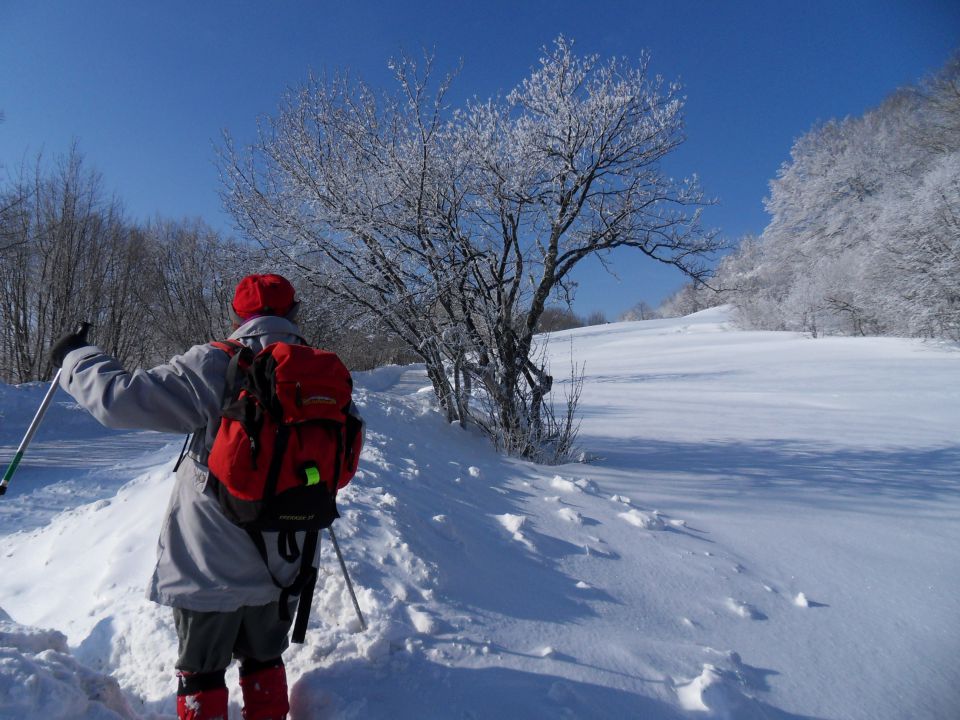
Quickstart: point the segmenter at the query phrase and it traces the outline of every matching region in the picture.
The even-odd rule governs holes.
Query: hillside
[[[722,308],[679,319],[615,324],[556,333],[549,341],[553,367],[560,374],[574,360],[585,365],[580,442],[588,462],[548,468],[500,457],[476,434],[446,425],[434,408],[421,367],[393,367],[357,374],[358,402],[370,428],[360,474],[342,495],[338,532],[370,629],[361,633],[331,549],[326,545],[307,643],[287,652],[294,720],[466,718],[830,718],[884,720],[950,718],[960,702],[960,550],[960,354],[957,347],[892,338],[823,338],[732,329]],[[101,429],[62,395],[0,508],[0,718],[96,720],[173,717],[175,637],[168,611],[143,599],[180,439],[148,433],[114,433]],[[1,387],[0,460],[8,459],[44,390],[41,386]]]

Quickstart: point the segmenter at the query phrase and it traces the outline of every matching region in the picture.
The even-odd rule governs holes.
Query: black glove
[[[90,323],[82,322],[75,331],[62,336],[52,347],[50,353],[50,359],[54,367],[61,368],[65,357],[71,351],[91,345],[87,339],[88,332],[91,326]]]

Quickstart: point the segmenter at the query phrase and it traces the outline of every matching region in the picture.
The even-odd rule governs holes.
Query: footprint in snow
[[[618,516],[630,524],[642,529],[653,530],[663,530],[666,526],[664,522],[657,513],[648,513],[640,511],[636,509],[632,509],[623,513],[618,513]]]
[[[511,533],[519,533],[520,530],[526,522],[526,518],[527,517],[508,513],[494,516],[501,525]]]
[[[524,535],[521,531],[526,521],[526,516],[512,514],[508,514],[496,515],[494,516],[501,526],[511,534],[512,539],[526,546],[529,550],[533,551],[537,550],[534,546]]]
[[[454,525],[446,515],[440,514],[432,517],[432,527],[439,535],[447,540],[458,544],[462,544],[462,540],[457,531]]]
[[[599,488],[593,481],[586,479],[581,479],[573,480],[565,478],[559,475],[555,475],[548,483],[549,487],[555,490],[567,493],[578,493],[585,492],[589,494],[599,494]]]
[[[559,475],[555,475],[549,482],[550,487],[555,490],[567,493],[582,492],[581,488],[572,481],[564,478]]]
[[[710,717],[762,717],[754,712],[755,705],[753,700],[743,693],[741,677],[737,671],[719,667],[711,663],[707,663],[702,665],[701,674],[687,682],[675,685],[674,689],[679,705],[683,710],[700,713],[708,713]]]
[[[585,554],[592,555],[608,559],[619,559],[620,555],[614,551],[601,547],[607,545],[606,541],[596,536],[588,535],[587,538],[592,544],[582,544]]]
[[[793,597],[792,601],[795,606],[802,608],[817,608],[830,607],[826,604],[810,600],[803,592],[799,592]]]
[[[585,479],[579,479],[573,482],[581,491],[595,495],[599,494],[599,488],[593,480]]]
[[[389,492],[385,492],[379,497],[378,504],[381,507],[395,507],[397,504],[397,498]]]
[[[432,635],[436,633],[437,629],[437,624],[433,617],[425,611],[416,608],[412,606],[408,606],[407,611],[410,621],[417,633],[424,635]]]
[[[751,605],[747,603],[736,600],[733,598],[727,598],[725,602],[725,606],[730,612],[739,617],[752,620],[766,620],[767,616]]]
[[[583,525],[583,516],[578,512],[572,508],[564,507],[556,511],[556,514],[562,519],[568,522],[578,525]]]

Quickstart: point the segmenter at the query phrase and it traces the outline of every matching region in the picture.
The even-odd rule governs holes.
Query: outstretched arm
[[[95,346],[87,346],[69,352],[64,359],[60,385],[69,393],[103,425],[119,429],[141,429],[175,433],[186,433],[208,424],[219,416],[228,360],[227,355],[208,345],[197,345],[166,363],[148,370],[126,371],[118,361]]]

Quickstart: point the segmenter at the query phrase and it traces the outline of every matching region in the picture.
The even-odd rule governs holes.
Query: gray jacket
[[[103,424],[113,428],[133,428],[175,433],[195,433],[190,448],[179,468],[159,539],[157,564],[147,591],[148,599],[161,604],[198,611],[231,611],[243,606],[258,606],[277,600],[279,592],[248,534],[224,516],[215,497],[208,488],[207,459],[218,429],[229,358],[225,352],[209,345],[197,345],[167,363],[148,370],[126,371],[119,362],[93,345],[70,352],[64,360],[60,385]],[[276,341],[303,342],[298,327],[282,317],[266,316],[249,320],[231,335],[256,351]],[[296,575],[300,563],[288,564],[277,555],[275,534],[264,533],[272,572],[279,581],[288,585]]]

